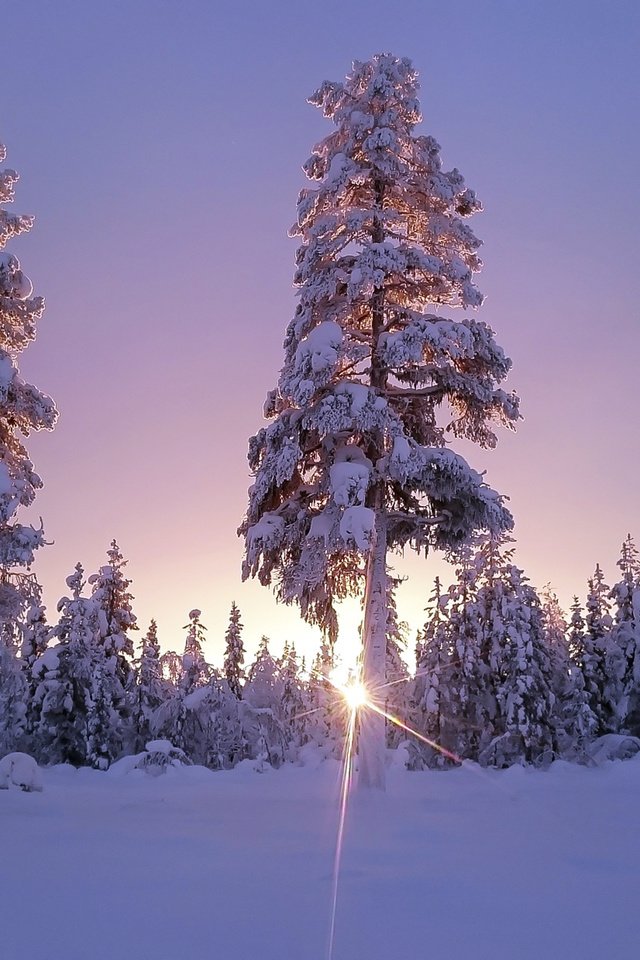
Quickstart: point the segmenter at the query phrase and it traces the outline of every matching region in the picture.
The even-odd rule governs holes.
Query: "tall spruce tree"
[[[35,339],[37,322],[44,310],[44,298],[32,296],[32,286],[14,255],[0,252],[0,622],[16,619],[28,604],[39,601],[37,586],[27,571],[33,561],[35,551],[45,543],[43,529],[24,525],[14,520],[17,508],[31,505],[43,482],[34,470],[21,438],[29,435],[33,430],[52,429],[58,414],[51,399],[20,377],[17,366],[17,356]],[[34,222],[32,217],[10,214],[0,206],[0,251],[10,239],[29,230]],[[0,169],[0,204],[12,203],[18,175],[14,170]],[[4,161],[6,154],[5,148],[0,144],[0,162]]]
[[[407,624],[399,620],[395,597],[395,593],[400,582],[397,578],[388,575],[387,592],[387,612],[385,682],[384,686],[380,692],[384,699],[384,711],[406,725],[409,718],[409,672],[403,657],[406,646]],[[386,745],[391,748],[395,747],[408,736],[397,723],[387,719],[386,732]]]
[[[269,651],[269,638],[262,635],[255,659],[250,665],[244,690],[245,710],[243,717],[244,723],[245,738],[257,762],[257,769],[261,771],[266,763],[277,766],[282,762],[285,752],[285,743],[284,732],[280,718],[280,710],[283,688],[283,681],[278,663]]]
[[[581,673],[586,698],[594,718],[594,736],[618,732],[617,705],[621,695],[620,678],[623,672],[619,650],[611,643],[612,616],[609,597],[610,589],[605,580],[602,569],[597,563],[593,577],[589,579],[586,602],[585,627],[581,636],[573,634],[572,655]]]
[[[555,687],[558,740],[558,749],[566,757],[576,757],[582,755],[584,746],[592,736],[595,726],[595,717],[591,710],[582,675],[571,655],[573,639],[582,620],[580,612],[576,613],[574,600],[570,625],[550,584],[546,583],[540,594],[542,622],[545,639],[551,657]]]
[[[124,572],[127,562],[114,538],[107,552],[107,563],[87,579],[92,587],[91,599],[97,607],[100,625],[100,640],[107,662],[103,675],[104,681],[110,688],[104,695],[120,716],[118,725],[123,745],[127,750],[132,747],[136,737],[133,716],[135,708],[135,676],[133,668],[134,647],[131,633],[138,628],[132,608],[133,596],[130,591],[131,581]]]
[[[300,749],[305,744],[308,738],[306,721],[308,717],[303,684],[295,646],[285,643],[280,664],[280,673],[282,684],[282,692],[279,705],[279,716],[282,724],[285,748],[285,760],[296,760]]]
[[[204,656],[203,645],[205,641],[206,626],[200,621],[201,613],[200,609],[192,609],[189,614],[189,622],[184,628],[187,632],[182,660],[182,674],[180,686],[183,694],[187,696],[197,689],[206,685],[211,677],[211,669]]]
[[[331,756],[339,758],[342,754],[342,746],[344,738],[344,704],[340,703],[335,686],[330,678],[336,667],[334,646],[324,636],[313,660],[306,686],[306,711],[305,724],[307,737],[327,757]]]
[[[274,583],[280,600],[299,603],[303,616],[334,638],[337,630],[335,603],[349,594],[363,594],[364,677],[369,689],[383,688],[386,654],[386,575],[388,550],[410,545],[417,550],[457,548],[475,529],[505,530],[512,520],[501,500],[463,459],[446,447],[446,433],[490,447],[496,443],[491,421],[512,426],[519,416],[517,398],[498,387],[511,366],[487,325],[474,319],[450,319],[440,312],[442,307],[475,308],[483,301],[472,277],[480,268],[479,241],[464,220],[482,207],[457,170],[443,171],[437,141],[414,133],[420,117],[417,74],[409,60],[378,54],[366,63],[355,62],[345,83],[325,82],[310,99],[337,128],[315,147],[304,171],[318,186],[301,191],[293,234],[300,238],[295,278],[300,300],[284,341],[285,359],[277,388],[268,396],[264,414],[273,422],[250,440],[249,461],[255,477],[241,531],[247,543],[242,576],[258,576],[263,585]],[[384,719],[366,709],[361,715],[360,783],[383,787]]]
[[[72,595],[62,597],[58,604],[59,620],[52,632],[55,644],[47,649],[34,664],[33,672],[38,684],[35,693],[37,721],[34,725],[34,739],[38,756],[47,763],[67,762],[80,765],[97,760],[97,753],[90,756],[88,723],[92,714],[93,737],[110,744],[110,759],[114,759],[120,749],[121,737],[119,719],[113,705],[102,704],[100,720],[108,729],[100,728],[94,711],[95,681],[96,675],[104,678],[105,653],[100,644],[100,612],[95,600],[82,596],[85,583],[82,565],[78,562],[73,573],[65,581]],[[100,691],[101,701],[112,691],[110,686],[108,691]],[[103,766],[102,755],[98,766]]]
[[[31,742],[37,721],[37,717],[35,693],[39,682],[34,673],[34,666],[45,651],[52,635],[52,627],[47,623],[46,608],[42,603],[34,603],[27,609],[23,629],[20,656],[27,687],[27,706],[26,729],[27,743]]]
[[[167,682],[163,679],[160,655],[160,647],[157,636],[157,625],[155,619],[152,619],[147,632],[143,640],[139,660],[138,659],[136,710],[137,751],[144,749],[145,744],[154,736],[153,721],[155,713],[168,695]]]
[[[569,730],[572,740],[570,751],[574,756],[579,757],[583,754],[585,745],[591,740],[597,729],[598,721],[591,705],[591,699],[585,685],[585,679],[581,664],[581,659],[584,646],[586,626],[582,607],[578,597],[574,596],[570,611],[567,639],[568,643],[571,682],[573,686],[573,715]]]
[[[9,631],[3,630],[0,633],[0,758],[7,753],[24,748],[28,727],[29,688],[19,655],[18,645]]]
[[[452,657],[449,643],[446,607],[449,595],[443,592],[440,578],[436,577],[426,610],[427,615],[423,628],[418,634],[416,646],[416,670],[413,692],[413,723],[423,735],[438,745],[443,744],[446,719],[447,682],[452,663]],[[430,750],[427,755],[428,764],[441,766],[445,762],[443,754],[436,750]],[[415,750],[424,753],[417,744]]]
[[[232,602],[228,626],[225,634],[224,673],[230,690],[239,700],[242,695],[242,684],[244,677],[244,670],[245,650],[242,638],[243,626],[240,617],[240,612],[235,602]]]
[[[612,587],[611,596],[615,607],[614,622],[611,633],[611,643],[617,654],[615,663],[611,665],[611,669],[617,669],[620,687],[620,694],[615,708],[620,729],[640,737],[640,556],[630,533],[622,544],[621,554],[617,564],[621,573],[621,579]]]
[[[495,699],[495,716],[492,723],[494,739],[479,755],[480,762],[503,766],[522,761],[544,765],[558,755],[562,734],[562,718],[558,711],[558,676],[555,662],[546,640],[540,599],[521,570],[513,562],[513,549],[499,542],[493,542],[485,555],[492,557],[480,576],[478,596],[487,641],[483,657],[489,666],[489,678]]]

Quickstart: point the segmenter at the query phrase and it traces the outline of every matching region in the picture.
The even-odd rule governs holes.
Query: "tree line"
[[[138,629],[124,556],[113,540],[104,566],[87,578],[80,563],[66,580],[68,591],[58,603],[56,624],[48,624],[42,602],[31,603],[20,618],[5,622],[0,639],[0,754],[22,749],[43,764],[70,763],[104,770],[120,757],[141,752],[152,739],[167,739],[193,762],[225,770],[250,757],[258,767],[302,761],[311,749],[324,756],[342,756],[348,713],[341,689],[331,680],[336,664],[332,646],[326,639],[309,665],[288,642],[278,657],[270,651],[268,637],[262,637],[254,659],[247,666],[241,615],[235,602],[231,606],[221,665],[212,665],[205,656],[206,632],[199,609],[190,610],[182,652],[161,651],[155,620],[135,648],[133,638]],[[640,737],[640,558],[630,534],[621,546],[618,581],[610,588],[597,564],[583,605],[576,596],[567,617],[549,585],[537,592],[513,561],[513,544],[506,538],[481,537],[463,556],[448,589],[436,578],[415,648],[415,670],[407,665],[408,628],[399,621],[394,600],[398,581],[388,574],[387,662],[384,684],[367,694],[385,711],[387,747],[404,749],[409,768],[444,767],[469,758],[485,766],[505,767],[518,762],[545,766],[554,759],[588,761],[592,743],[603,735],[625,733]]]

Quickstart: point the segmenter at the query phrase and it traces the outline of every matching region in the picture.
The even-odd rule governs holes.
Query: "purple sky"
[[[21,372],[56,399],[62,416],[54,433],[31,438],[27,446],[46,485],[35,504],[53,544],[36,565],[50,609],[64,590],[64,579],[79,559],[92,573],[115,536],[128,559],[141,627],[156,615],[163,647],[177,647],[191,607],[202,608],[214,658],[219,657],[231,600],[239,602],[251,649],[264,631],[275,641],[316,639],[293,610],[278,608],[266,589],[240,583],[241,544],[234,533],[246,506],[246,438],[260,426],[263,397],[278,377],[284,331],[295,305],[291,282],[295,244],[286,237],[303,177],[300,166],[331,126],[305,100],[324,78],[342,79],[352,61],[384,50],[412,58],[422,79],[423,130],[440,140],[446,166],[458,166],[486,207],[472,225],[484,242],[485,269],[478,282],[487,299],[480,312],[515,363],[510,383],[521,393],[525,421],[492,452],[464,448],[464,453],[510,501],[516,519],[517,559],[537,586],[550,579],[566,606],[600,561],[611,583],[621,540],[629,531],[640,537],[639,237],[640,6],[635,0],[538,2],[380,2],[254,2],[25,0],[2,9],[4,90],[0,138],[8,147],[7,163],[20,173],[15,210],[37,215],[35,230],[10,246],[48,305],[37,343],[21,358]],[[400,613],[416,628],[440,562],[436,557],[400,564],[411,577],[401,590]]]

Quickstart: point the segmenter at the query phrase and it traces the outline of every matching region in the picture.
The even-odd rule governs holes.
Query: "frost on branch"
[[[482,207],[458,170],[444,171],[436,139],[414,132],[421,118],[416,71],[408,60],[380,54],[367,63],[356,62],[344,83],[323,83],[310,100],[334,123],[334,131],[314,147],[304,169],[312,184],[301,191],[292,235],[300,238],[294,277],[299,301],[284,338],[284,362],[276,389],[269,393],[264,412],[270,423],[249,440],[249,462],[254,479],[241,532],[247,542],[243,576],[257,576],[263,584],[274,584],[281,601],[299,603],[304,617],[334,634],[336,601],[361,589],[367,553],[373,540],[384,534],[388,547],[455,550],[478,528],[499,534],[513,523],[503,501],[464,460],[446,447],[449,436],[467,438],[487,448],[496,445],[495,425],[511,427],[519,417],[517,397],[502,387],[511,365],[486,323],[458,314],[483,302],[474,278],[481,266],[478,240],[466,220]]]

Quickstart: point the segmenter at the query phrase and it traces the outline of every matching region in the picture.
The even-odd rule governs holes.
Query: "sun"
[[[354,712],[368,703],[368,694],[365,686],[359,680],[353,680],[340,688],[342,694],[349,708]]]

